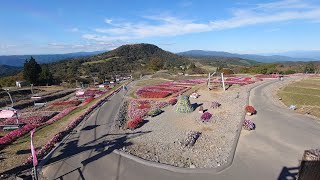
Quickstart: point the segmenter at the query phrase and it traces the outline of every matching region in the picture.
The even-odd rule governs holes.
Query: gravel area
[[[199,106],[191,113],[184,114],[176,112],[174,106],[170,106],[163,108],[163,113],[155,117],[149,117],[145,118],[145,123],[140,127],[133,131],[114,128],[109,138],[116,138],[126,135],[126,146],[120,149],[123,151],[147,160],[180,167],[195,168],[212,168],[221,166],[227,162],[228,158],[232,154],[232,149],[238,134],[241,130],[238,125],[242,122],[244,115],[244,109],[247,104],[249,92],[251,88],[264,82],[262,81],[254,84],[243,86],[233,86],[225,92],[221,90],[208,91],[205,87],[201,88],[197,91],[201,96],[197,99],[190,99],[191,104],[198,106],[201,104],[209,112],[213,114],[211,121],[205,123],[201,122],[200,118],[202,114],[198,112]],[[198,132],[202,133],[192,147],[182,145],[181,142],[185,141],[190,131]],[[222,105],[216,109],[209,108],[214,100]]]

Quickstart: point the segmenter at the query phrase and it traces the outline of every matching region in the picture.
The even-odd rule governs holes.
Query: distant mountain
[[[21,71],[23,69],[20,67],[11,66],[5,65],[0,65],[0,77],[14,75]]]
[[[96,76],[113,76],[116,74],[129,74],[141,72],[144,73],[161,69],[169,69],[173,70],[178,69],[182,66],[190,64],[190,61],[186,58],[161,49],[155,45],[149,44],[133,44],[131,45],[124,45],[117,48],[111,51],[96,55],[91,57],[81,58],[74,58],[70,60],[66,60],[57,62],[50,64],[51,71],[54,73],[54,76],[60,79],[73,79],[77,77]]]
[[[281,53],[277,53],[278,55],[287,56],[295,58],[308,58],[320,60],[320,50],[314,50],[310,51],[290,51]],[[272,55],[274,55],[273,53]]]
[[[241,54],[231,53],[219,51],[212,51],[194,50],[189,50],[191,51],[182,52],[177,54],[184,56],[210,56],[231,57],[235,57],[252,60],[265,63],[277,62],[288,61],[317,61],[317,59],[309,58],[295,58],[287,56],[276,55],[272,55],[266,56],[266,55],[246,54]]]
[[[22,67],[26,59],[28,59],[32,56],[35,58],[38,63],[49,63],[58,61],[63,60],[69,58],[83,57],[87,57],[91,56],[105,52],[106,51],[96,51],[94,52],[79,52],[63,54],[53,54],[33,55],[13,55],[3,56],[5,55],[0,56],[0,65],[6,65],[13,66]]]

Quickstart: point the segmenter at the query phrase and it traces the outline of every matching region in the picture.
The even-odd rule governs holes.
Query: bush
[[[158,115],[162,112],[162,110],[157,108],[158,109],[153,109],[148,112],[148,114],[149,116],[154,117]]]
[[[203,113],[203,115],[201,116],[201,120],[204,122],[208,122],[212,117],[212,114],[208,112],[207,112]]]
[[[204,110],[203,106],[200,106],[199,109],[199,113],[200,111],[203,112]]]
[[[221,106],[221,104],[215,101],[213,101],[211,106],[213,109],[217,108]]]
[[[255,128],[255,124],[250,120],[244,120],[243,124],[243,128],[249,131],[252,130],[256,129]]]
[[[177,100],[178,99],[174,98],[169,100],[169,104],[173,105],[172,106],[176,104],[177,102]]]
[[[142,118],[135,118],[137,119],[130,120],[127,124],[127,128],[131,130],[132,130],[136,129],[139,125],[140,124],[144,121],[143,120]]]
[[[255,113],[256,111],[253,106],[246,106],[245,111],[248,113]]]

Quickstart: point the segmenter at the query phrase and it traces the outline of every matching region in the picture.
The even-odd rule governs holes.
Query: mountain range
[[[220,51],[214,51],[194,50],[189,50],[191,51],[187,51],[178,53],[179,55],[193,57],[236,57],[266,63],[278,62],[289,61],[319,61],[320,59],[320,51],[294,51],[285,53],[278,55],[274,54],[268,55],[246,54],[242,54],[232,53]],[[287,55],[285,54],[292,55],[292,57],[290,56],[285,56]]]
[[[192,57],[202,57],[204,56],[213,58],[226,57],[234,57],[243,59],[256,61],[266,63],[278,62],[289,61],[320,61],[320,50],[308,51],[291,51],[280,53],[255,54],[246,54],[232,53],[220,51],[215,51],[193,50],[177,53],[176,54],[178,55]],[[49,63],[67,59],[74,58],[88,57],[104,53],[105,51],[96,51],[92,52],[78,52],[63,54],[53,54],[31,55],[0,55],[0,65],[6,65],[11,66],[22,67],[24,62],[32,56],[40,63]]]
[[[32,56],[36,59],[38,63],[49,63],[58,61],[70,58],[84,57],[88,57],[91,56],[105,52],[106,51],[96,51],[92,52],[78,52],[63,54],[53,54],[33,55],[4,55],[0,56],[0,65],[6,65],[11,66],[22,67],[26,59],[28,59]]]

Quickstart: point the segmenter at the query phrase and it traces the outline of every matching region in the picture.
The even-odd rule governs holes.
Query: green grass
[[[120,58],[118,57],[111,57],[106,59],[95,61],[93,61],[82,63],[82,65],[86,65],[95,64],[102,63],[115,59]]]
[[[298,111],[304,113],[309,113],[317,117],[320,117],[320,79],[318,78],[308,78],[310,79],[306,79],[296,82],[292,83],[278,91],[278,96],[282,98],[283,103],[288,106],[291,105],[297,105]]]

